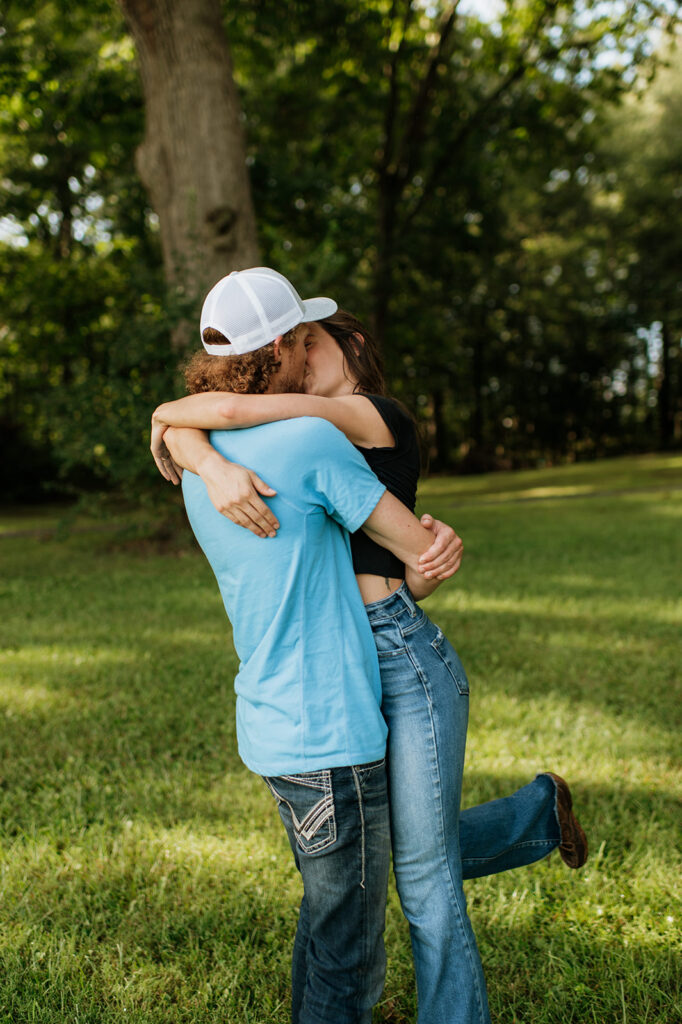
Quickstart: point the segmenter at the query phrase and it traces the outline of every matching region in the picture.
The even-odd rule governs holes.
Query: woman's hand
[[[164,432],[168,429],[167,425],[152,419],[152,424],[150,450],[159,471],[164,478],[177,486],[181,481],[183,469],[174,461],[164,439]]]
[[[280,523],[259,495],[271,497],[277,493],[254,472],[237,464],[229,462],[214,450],[215,457],[203,460],[199,469],[199,473],[206,486],[208,494],[215,508],[234,523],[248,529],[259,537],[275,537]]]
[[[420,520],[423,527],[433,532],[434,540],[431,546],[420,556],[418,568],[420,573],[427,579],[433,579],[444,580],[450,577],[459,569],[463,553],[463,542],[451,526],[435,519],[428,514],[424,514]]]

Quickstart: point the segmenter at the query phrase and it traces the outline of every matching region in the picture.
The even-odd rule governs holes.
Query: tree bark
[[[445,404],[446,392],[443,387],[432,387],[433,418],[435,457],[429,468],[440,472],[451,469],[453,465],[453,459],[451,458],[449,432],[445,415]]]
[[[408,0],[403,13],[400,44],[391,57],[385,71],[389,86],[384,122],[384,138],[377,172],[379,214],[374,293],[373,331],[377,344],[383,348],[387,333],[393,289],[394,245],[398,220],[398,211],[404,190],[418,161],[426,135],[427,120],[439,69],[444,60],[460,0],[455,0],[442,19],[437,43],[431,49],[423,79],[416,85],[414,98],[404,130],[399,133],[399,94],[398,80],[408,26],[414,13],[412,3]],[[391,24],[397,14],[397,6],[394,2],[389,18]]]
[[[146,135],[137,152],[137,168],[159,218],[165,274],[170,288],[182,290],[189,298],[199,298],[217,279],[233,270],[258,264],[259,256],[255,218],[246,163],[245,139],[240,103],[233,77],[230,53],[222,21],[219,0],[118,0],[136,44],[145,99]],[[180,330],[174,340],[176,344],[184,343],[188,332]]]

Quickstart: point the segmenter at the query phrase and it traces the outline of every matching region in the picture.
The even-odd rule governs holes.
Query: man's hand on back
[[[461,563],[463,552],[463,542],[451,526],[434,518],[427,513],[421,516],[421,525],[432,532],[434,536],[433,545],[419,558],[418,571],[428,579],[437,579],[441,581],[449,578],[457,572]]]

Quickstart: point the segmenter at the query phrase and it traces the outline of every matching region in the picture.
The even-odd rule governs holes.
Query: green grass
[[[236,756],[232,686],[236,659],[211,570],[190,543],[165,557],[94,532],[61,539],[4,536],[0,546],[0,1022],[281,1024],[288,1021],[288,967],[300,887],[271,796]],[[473,687],[464,805],[505,794],[540,770],[551,768],[568,777],[592,846],[585,869],[569,873],[556,855],[530,868],[467,883],[468,900],[487,976],[495,1024],[669,1024],[682,1019],[680,861],[680,580],[682,516],[682,457],[646,457],[529,473],[425,481],[420,506],[452,522],[466,541],[463,569],[426,604],[459,649]],[[392,891],[386,932],[390,974],[376,1021],[398,1024],[416,1019],[407,932]]]

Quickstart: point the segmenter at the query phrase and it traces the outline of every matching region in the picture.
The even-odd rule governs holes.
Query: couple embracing
[[[241,665],[235,681],[239,753],[247,766],[262,777],[276,801],[304,887],[291,965],[293,1024],[368,1024],[383,988],[385,969],[383,937],[390,853],[402,908],[409,923],[416,976],[419,1024],[486,1024],[490,1019],[481,963],[461,881],[535,862],[557,847],[569,867],[580,867],[588,856],[585,836],[573,813],[569,788],[558,775],[545,771],[512,795],[459,812],[470,691],[466,674],[453,647],[418,604],[458,568],[463,545],[450,526],[414,514],[420,454],[414,424],[400,405],[385,395],[380,355],[362,324],[326,297],[302,301],[289,280],[267,267],[228,274],[208,293],[201,314],[202,348],[185,368],[189,396],[160,406],[152,418],[152,451],[164,477],[182,485],[190,524],[216,575]]]

